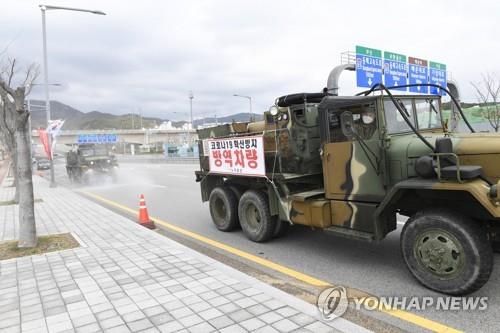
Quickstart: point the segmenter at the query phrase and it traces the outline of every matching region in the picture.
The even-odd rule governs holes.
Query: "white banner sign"
[[[265,167],[263,136],[252,136],[250,137],[240,137],[220,139],[211,139],[205,140],[208,146],[209,154],[210,173],[230,174],[250,176],[266,176]]]

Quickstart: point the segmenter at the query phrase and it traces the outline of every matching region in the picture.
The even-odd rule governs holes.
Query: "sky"
[[[475,102],[476,98],[470,82],[480,82],[482,73],[494,73],[500,76],[498,23],[500,19],[500,2],[492,0],[459,1],[363,1],[312,0],[302,1],[186,0],[182,1],[158,0],[127,1],[123,0],[79,1],[48,0],[43,4],[102,10],[107,16],[59,10],[47,11],[48,74],[50,83],[60,83],[61,87],[50,87],[50,97],[84,112],[99,111],[117,114],[135,113],[167,119],[188,120],[190,107],[188,93],[193,90],[193,119],[216,115],[220,116],[249,111],[249,101],[232,94],[251,96],[254,113],[261,113],[269,108],[277,97],[291,93],[320,91],[326,84],[329,72],[341,62],[341,52],[355,50],[356,44],[443,63],[459,86],[463,101]],[[2,7],[0,18],[0,51],[5,50],[2,56],[15,58],[25,65],[35,62],[43,65],[41,12],[38,6],[41,2],[29,0],[0,0]],[[340,79],[340,95],[349,95],[364,89],[356,88],[354,72],[344,72]],[[41,86],[35,86],[30,98],[43,98]],[[38,83],[43,83],[43,68]]]

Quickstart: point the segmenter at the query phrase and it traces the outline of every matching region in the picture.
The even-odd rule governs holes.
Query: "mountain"
[[[124,129],[153,128],[162,123],[165,119],[150,117],[142,117],[142,126],[140,116],[136,114],[115,115],[96,111],[85,113],[63,103],[56,101],[50,101],[51,119],[65,119],[63,130],[109,129]],[[31,100],[30,103],[32,128],[46,127],[46,115],[44,102],[39,100]],[[243,122],[247,121],[251,118],[249,113],[238,113],[236,114],[217,118],[217,123]],[[207,117],[209,118],[198,119],[194,120],[194,126],[205,124],[216,124],[216,118]],[[174,127],[181,127],[188,121],[172,121]],[[263,120],[262,114],[254,114],[255,120]]]
[[[51,119],[65,119],[64,130],[106,129],[124,129],[141,128],[141,121],[140,116],[136,114],[114,115],[97,111],[85,113],[73,108],[70,106],[57,101],[50,101]],[[34,100],[30,101],[31,109],[31,116],[32,128],[46,127],[46,113],[43,101]],[[146,117],[142,117],[142,127],[150,128],[160,124],[163,120],[159,118]]]

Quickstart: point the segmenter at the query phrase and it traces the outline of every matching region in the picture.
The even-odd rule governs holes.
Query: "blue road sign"
[[[446,65],[430,61],[430,65],[429,68],[430,72],[429,79],[430,83],[437,84],[445,88],[447,87]],[[430,93],[436,95],[447,96],[445,91],[435,87],[430,87]]]
[[[409,84],[428,84],[428,64],[427,60],[420,59],[411,57],[408,58],[409,72]],[[413,87],[410,87],[409,91],[412,92],[424,94],[428,94],[429,92],[428,86],[417,86]]]
[[[79,144],[86,143],[116,143],[118,138],[119,137],[115,134],[81,134],[80,136],[79,134],[77,141]]]
[[[385,86],[392,87],[403,86],[407,84],[408,65],[406,61],[406,56],[390,52],[384,51],[384,76]],[[393,88],[396,90],[407,91],[407,87],[400,87],[398,88]]]
[[[364,47],[360,46],[356,46],[356,70],[357,86],[362,87],[366,87],[371,88],[374,84],[378,83],[382,83],[382,57],[381,59],[382,52],[379,50]]]

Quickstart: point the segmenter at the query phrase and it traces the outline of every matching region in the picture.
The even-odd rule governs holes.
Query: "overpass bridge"
[[[57,138],[57,143],[66,145],[77,144],[79,135],[102,134],[117,135],[117,144],[157,145],[156,144],[164,143],[175,146],[186,144],[192,145],[198,137],[195,130],[167,129],[169,130],[159,129],[141,129],[97,130],[88,129],[90,130],[61,130]],[[35,129],[32,133],[32,138],[36,144],[39,142],[38,133]]]

